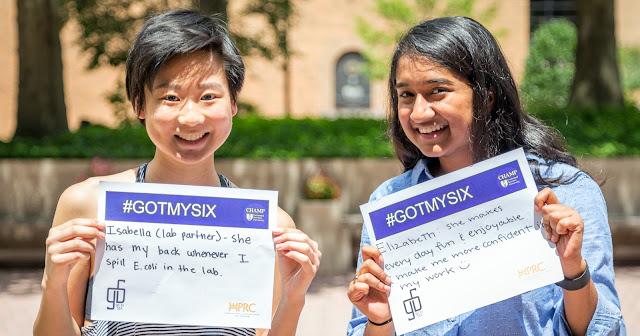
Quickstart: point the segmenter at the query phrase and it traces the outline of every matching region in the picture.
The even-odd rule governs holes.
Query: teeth
[[[425,134],[432,133],[432,132],[440,130],[446,127],[446,125],[439,125],[439,126],[421,127],[418,128],[418,129],[420,133]]]
[[[179,138],[184,140],[191,141],[195,141],[201,139],[207,133],[203,133],[201,134],[193,134],[177,135]]]

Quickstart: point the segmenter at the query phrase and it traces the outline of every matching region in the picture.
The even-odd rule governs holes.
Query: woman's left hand
[[[275,246],[278,256],[279,271],[282,278],[283,295],[291,298],[304,296],[319,267],[322,255],[318,248],[318,244],[304,233],[298,229],[288,228],[275,228],[273,232]]]
[[[540,191],[535,197],[534,202],[536,211],[541,211],[545,231],[547,239],[555,243],[565,277],[570,278],[575,278],[584,272],[583,259],[581,253],[583,239],[584,223],[579,213],[574,209],[561,203],[551,189],[547,187]]]

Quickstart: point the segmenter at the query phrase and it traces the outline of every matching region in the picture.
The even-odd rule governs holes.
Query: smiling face
[[[155,159],[175,161],[186,163],[196,163],[212,159],[213,154],[226,140],[231,130],[232,118],[237,113],[237,106],[232,100],[227,83],[222,58],[214,52],[197,51],[192,53],[177,56],[169,60],[160,70],[154,79],[151,89],[145,87],[145,101],[143,109],[140,113],[140,118],[145,119],[145,124],[149,137],[156,146]]]
[[[396,75],[396,90],[398,97],[398,117],[403,130],[408,139],[427,157],[439,158],[441,173],[447,173],[473,164],[473,155],[469,138],[471,125],[473,118],[473,90],[467,82],[446,68],[425,57],[404,55],[399,59]]]

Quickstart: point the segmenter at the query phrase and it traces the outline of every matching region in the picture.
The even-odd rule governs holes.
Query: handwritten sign
[[[103,320],[230,327],[269,328],[271,324],[275,254],[271,230],[276,226],[277,192],[272,191],[160,184],[100,182],[98,218],[106,223],[106,238],[98,241],[91,297],[90,316],[91,320]]]
[[[554,244],[545,240],[539,213],[534,213],[534,199],[537,189],[522,149],[518,149],[360,206],[373,245],[379,248],[385,259],[385,271],[393,278],[389,300],[397,334],[403,334],[474,309],[488,305],[561,280],[563,276]]]

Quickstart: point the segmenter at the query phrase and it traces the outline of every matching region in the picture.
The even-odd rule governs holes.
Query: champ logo
[[[256,304],[255,303],[237,302],[229,302],[229,306],[228,310],[229,312],[244,313],[254,313],[256,312],[255,308],[254,308]]]
[[[522,269],[517,270],[519,279],[524,277],[527,278],[529,277],[545,271],[546,269],[544,265],[544,261],[536,264],[530,265]]]
[[[259,205],[251,204],[245,208],[245,217],[247,221],[252,222],[263,222],[265,221],[265,217],[266,209]]]
[[[506,188],[511,185],[514,185],[520,183],[519,178],[518,171],[519,170],[515,169],[508,172],[498,175],[498,177],[497,178],[501,187]]]
[[[422,308],[421,302],[419,296],[414,296],[413,292],[417,289],[413,288],[410,291],[410,298],[408,299],[403,301],[404,306],[406,314],[411,315],[411,316],[408,320],[410,321],[415,319],[417,314],[419,318],[422,314],[421,310]]]
[[[111,307],[107,307],[108,310],[112,310],[116,309],[120,310],[123,308],[125,299],[125,289],[120,285],[126,281],[124,280],[118,280],[115,288],[111,287],[107,289],[107,302],[111,303]]]

